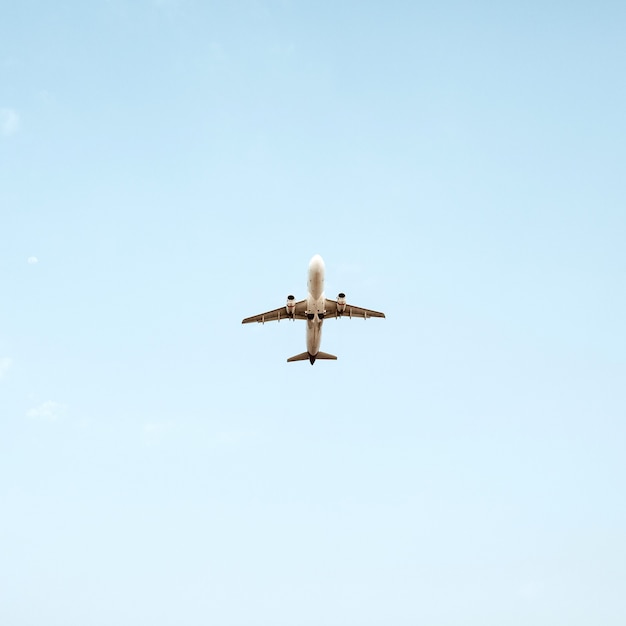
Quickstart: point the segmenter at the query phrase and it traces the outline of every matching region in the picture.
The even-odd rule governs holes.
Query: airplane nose
[[[311,259],[309,265],[309,267],[314,268],[323,268],[324,266],[324,262],[322,258],[319,254],[315,254]]]

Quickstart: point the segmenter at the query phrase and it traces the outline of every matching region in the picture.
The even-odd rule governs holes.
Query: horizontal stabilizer
[[[315,356],[316,359],[335,360],[337,360],[337,356],[330,354],[322,352],[318,352]]]
[[[334,355],[322,352],[318,352],[316,355],[312,355],[307,352],[305,352],[294,356],[287,359],[287,362],[301,361],[305,360],[309,360],[312,365],[317,359],[328,360],[337,360],[337,357]]]

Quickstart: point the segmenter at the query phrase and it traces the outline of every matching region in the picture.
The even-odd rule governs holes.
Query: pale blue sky
[[[439,2],[201,2],[197,0],[69,0],[57,3],[28,0],[3,6],[0,35],[0,622],[9,626],[331,625],[622,626],[626,621],[626,425],[625,240],[626,228],[626,6],[619,2]],[[340,356],[337,362],[286,364],[286,358],[305,349],[301,323],[241,327],[242,318],[283,304],[288,293],[305,296],[307,260],[317,252],[326,259],[328,295],[344,290],[351,302],[387,312],[387,320],[326,322],[322,349]]]

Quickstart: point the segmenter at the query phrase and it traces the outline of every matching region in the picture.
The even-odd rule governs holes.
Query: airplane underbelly
[[[323,292],[324,288],[324,284],[323,280],[315,276],[309,283],[309,290],[314,299],[318,299]]]
[[[315,355],[319,352],[321,341],[321,331],[322,323],[318,321],[315,320],[311,321],[307,321],[307,350],[311,355]]]
[[[309,293],[316,299],[320,298],[324,290],[324,265],[321,257],[314,257],[311,261],[309,268],[309,276],[308,283]]]

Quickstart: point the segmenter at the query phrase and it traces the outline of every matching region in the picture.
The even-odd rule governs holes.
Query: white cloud
[[[27,263],[32,265],[38,263],[38,258],[34,256],[30,256],[27,260]]]
[[[1,358],[0,359],[0,379],[2,379],[7,372],[11,366],[12,362],[12,359],[7,357],[3,357]]]
[[[27,417],[51,421],[55,421],[64,415],[67,406],[57,402],[49,400],[30,410],[26,413]]]
[[[12,135],[18,132],[20,128],[20,118],[18,113],[14,109],[8,108],[0,108],[0,134],[7,136]]]

